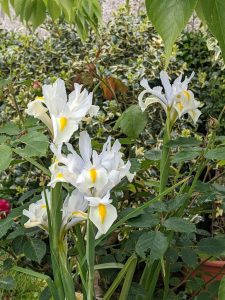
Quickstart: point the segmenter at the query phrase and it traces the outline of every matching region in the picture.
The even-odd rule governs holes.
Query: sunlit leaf
[[[165,44],[166,65],[168,65],[169,60],[172,50],[173,45],[179,35],[186,25],[193,12],[195,7],[197,3],[197,0],[153,0],[145,0],[147,12],[149,18],[159,34],[162,38]]]

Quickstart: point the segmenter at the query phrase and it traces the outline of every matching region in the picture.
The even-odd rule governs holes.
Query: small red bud
[[[5,218],[10,212],[11,208],[11,206],[9,202],[10,201],[8,201],[4,199],[0,199],[0,220]]]

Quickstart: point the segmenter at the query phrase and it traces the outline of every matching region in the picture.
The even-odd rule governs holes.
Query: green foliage
[[[221,281],[220,283],[218,296],[220,300],[224,300],[225,298],[225,276],[224,276]]]
[[[198,250],[202,253],[204,253],[210,256],[217,256],[221,255],[225,253],[225,241],[223,237],[221,238],[215,237],[217,238],[209,238],[201,239],[198,244]]]
[[[180,1],[172,0],[168,1],[146,0],[146,7],[149,19],[151,20],[157,31],[161,36],[165,44],[166,68],[167,66],[172,52],[172,48],[174,43],[176,39],[187,24],[192,14],[194,13],[195,7],[198,15],[208,27],[211,32],[217,39],[219,43],[220,47],[222,51],[224,62],[225,60],[225,38],[224,33],[225,29],[224,12],[225,5],[223,0],[184,0]]]
[[[143,113],[138,105],[132,105],[125,111],[122,114],[118,119],[115,125],[114,129],[120,128],[122,132],[131,138],[136,138],[142,133],[144,129],[147,124],[147,115],[145,112]]]
[[[182,1],[172,0],[169,1],[165,0],[161,1],[153,0],[146,0],[146,7],[149,18],[159,34],[162,38],[165,44],[166,67],[168,65],[170,56],[171,56],[173,44],[184,28],[192,14],[197,3],[197,0],[180,0]]]
[[[200,12],[198,15],[200,16],[207,25],[212,34],[215,36],[219,43],[222,53],[224,61],[225,61],[225,19],[224,17],[225,5],[224,1],[220,0],[213,0],[215,1],[207,0],[198,0],[197,13]]]
[[[10,147],[4,144],[3,144],[1,145],[0,146],[0,172],[5,170],[6,169],[7,169],[11,162],[12,158],[12,151]]]
[[[84,40],[88,37],[89,29],[90,28],[97,30],[98,25],[101,20],[101,8],[100,4],[98,0],[94,0],[90,1],[86,0],[79,1],[73,0],[45,0],[15,0],[11,1],[7,0],[1,0],[0,4],[4,12],[10,17],[9,2],[13,8],[17,16],[19,16],[21,21],[29,25],[31,24],[34,30],[44,22],[48,14],[49,14],[53,21],[57,20],[61,15],[68,23],[75,24],[80,37]]]
[[[5,289],[9,290],[14,289],[16,285],[15,280],[11,277],[7,276],[9,277],[1,278],[0,281],[0,289]]]
[[[39,132],[32,130],[18,139],[18,141],[26,145],[22,152],[22,155],[30,157],[37,156],[46,156],[47,150],[49,146],[48,139],[46,135],[40,132]]]
[[[150,257],[153,261],[162,258],[168,247],[168,240],[166,236],[162,233],[158,231],[146,232],[141,235],[138,240],[135,248],[137,253],[140,257],[145,258],[147,253],[150,251]]]
[[[213,149],[212,149],[208,151],[207,152],[205,155],[205,156],[207,159],[216,160],[225,160],[225,147],[221,147]]]
[[[181,218],[175,217],[170,217],[172,218],[168,218],[164,223],[164,226],[169,230],[171,230],[175,232],[180,232],[189,233],[197,231],[195,225],[191,223],[187,220]]]
[[[7,219],[0,220],[0,238],[2,238],[8,231],[12,226],[13,224],[13,220],[10,218],[5,218]]]

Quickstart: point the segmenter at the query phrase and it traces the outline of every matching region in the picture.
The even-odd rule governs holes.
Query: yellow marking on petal
[[[189,101],[191,98],[190,93],[186,90],[184,90],[183,93],[187,98]]]
[[[67,125],[68,123],[68,119],[66,117],[62,117],[60,118],[59,119],[59,127],[60,131],[63,131]]]
[[[101,221],[103,224],[106,216],[107,211],[106,208],[107,207],[103,204],[99,204],[98,209],[99,209],[99,213],[101,220]]]
[[[37,100],[44,101],[45,100],[43,96],[38,96],[34,99]]]
[[[41,205],[41,208],[46,208],[46,205],[42,204],[44,205]]]
[[[72,215],[77,217],[86,218],[87,216],[87,214],[81,211],[76,211],[72,212]]]
[[[92,168],[94,169],[92,169],[89,171],[92,182],[93,183],[95,183],[97,178],[97,173],[96,169]]]
[[[62,179],[63,178],[63,174],[61,172],[59,173],[58,173],[56,177],[59,179]]]
[[[179,100],[181,97],[181,95],[179,94],[176,96]]]
[[[184,107],[182,103],[180,102],[177,103],[177,104],[179,111],[182,111]]]

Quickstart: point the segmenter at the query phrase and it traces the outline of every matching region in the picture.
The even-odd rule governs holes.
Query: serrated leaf
[[[188,195],[186,194],[182,194],[184,195],[179,196],[174,199],[172,199],[169,201],[168,201],[167,205],[167,209],[168,211],[172,211],[176,210],[182,206],[188,198]]]
[[[210,256],[216,256],[221,255],[225,253],[225,239],[223,238],[204,238],[206,239],[201,239],[197,245],[198,250],[202,253],[204,253]]]
[[[114,129],[120,128],[122,132],[131,138],[137,138],[139,135],[144,129],[147,123],[147,116],[146,112],[143,113],[138,105],[132,105],[125,111],[122,114],[117,121],[115,125]]]
[[[161,160],[162,152],[161,150],[157,149],[154,149],[146,151],[144,155],[146,159],[152,160],[153,161],[157,161]]]
[[[192,268],[195,268],[198,264],[198,258],[196,254],[193,250],[194,249],[188,248],[182,248],[181,251],[181,257],[184,263],[188,266]]]
[[[193,137],[186,137],[188,138],[182,137],[180,137],[167,143],[166,146],[171,147],[183,146],[181,147],[189,146],[196,146],[201,144],[202,142],[198,140]]]
[[[12,151],[10,147],[4,144],[1,144],[0,147],[0,172],[1,172],[7,169],[9,166],[11,162],[12,158]]]
[[[15,254],[18,255],[22,254],[24,252],[23,250],[26,239],[27,239],[25,235],[21,236],[17,236],[12,242],[12,248]]]
[[[192,160],[199,156],[200,152],[196,151],[192,151],[188,150],[190,151],[182,151],[178,152],[173,156],[172,161],[174,163],[180,163],[186,161]]]
[[[219,147],[221,148],[212,149],[208,150],[206,154],[205,153],[205,158],[213,160],[225,160],[225,147]]]
[[[180,232],[187,233],[196,232],[196,228],[194,224],[191,223],[187,220],[177,217],[171,217],[164,222],[164,226],[169,230],[175,231],[176,232]]]
[[[49,143],[48,142],[48,138],[43,134],[39,132],[35,131],[32,131],[27,134],[23,136],[19,139],[19,141],[25,144],[26,144],[26,146],[22,153],[25,156],[31,157],[34,156],[45,156],[48,148]]]
[[[20,129],[19,129],[18,125],[14,124],[16,123],[10,122],[8,123],[7,123],[0,127],[0,133],[3,133],[9,135],[18,135],[20,133]]]
[[[224,16],[225,6],[225,2],[222,0],[199,0],[198,3],[197,9],[198,15],[207,25],[212,34],[215,36],[219,43],[222,53],[223,59],[225,62],[225,20]]]
[[[25,241],[23,249],[24,253],[26,256],[28,258],[39,263],[40,263],[46,252],[46,245],[43,241],[38,239],[33,239],[29,238]]]
[[[0,135],[0,144],[5,143],[7,140],[8,139],[7,136],[3,135]]]
[[[135,249],[137,253],[140,257],[145,258],[147,253],[150,251],[150,257],[153,261],[162,258],[168,247],[168,240],[166,236],[162,233],[158,231],[153,231],[155,232],[147,232],[142,234],[138,240]]]
[[[157,216],[152,216],[148,214],[143,214],[135,218],[130,219],[127,223],[129,225],[134,226],[132,227],[146,228],[150,228],[155,226],[159,224],[160,222],[159,218],[155,217]]]
[[[195,7],[197,3],[197,0],[153,0],[145,0],[148,17],[162,38],[165,44],[166,67],[168,64],[169,60],[172,50],[173,45],[179,35],[186,25],[193,12]]]
[[[2,220],[0,220],[0,238],[1,238],[5,235],[6,235],[8,231],[12,226],[14,222],[13,221],[11,218],[6,218]]]

